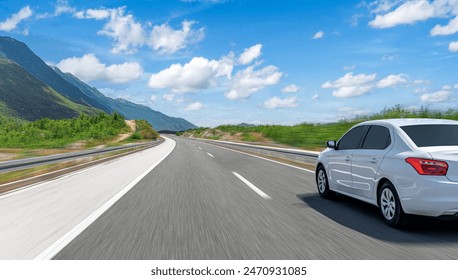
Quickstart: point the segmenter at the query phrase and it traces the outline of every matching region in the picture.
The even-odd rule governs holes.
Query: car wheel
[[[397,228],[401,227],[405,225],[407,216],[402,209],[399,198],[395,189],[393,185],[388,181],[382,185],[380,190],[379,197],[379,208],[383,218],[388,225]]]
[[[317,170],[316,175],[316,182],[319,195],[324,198],[329,198],[335,194],[334,192],[329,189],[329,184],[328,180],[324,166],[320,165]]]

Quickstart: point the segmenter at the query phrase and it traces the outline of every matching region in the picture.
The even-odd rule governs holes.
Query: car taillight
[[[417,158],[408,158],[404,160],[411,165],[420,175],[430,175],[445,176],[447,173],[448,168],[448,164],[446,163],[447,162],[434,160]]]

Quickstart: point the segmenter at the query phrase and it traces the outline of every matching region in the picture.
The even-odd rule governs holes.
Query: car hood
[[[428,152],[432,157],[433,159],[438,160],[446,161],[449,167],[448,169],[447,176],[449,180],[457,182],[458,180],[458,146],[443,146],[439,147],[422,147],[421,150]]]

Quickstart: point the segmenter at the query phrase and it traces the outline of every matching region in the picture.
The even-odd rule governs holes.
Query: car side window
[[[369,129],[363,143],[362,148],[363,149],[370,149],[383,150],[387,148],[391,143],[391,139],[389,129],[385,127],[376,125],[372,125]]]
[[[337,147],[338,150],[342,150],[355,149],[359,148],[360,143],[367,126],[359,126],[352,129],[345,134],[339,141]]]

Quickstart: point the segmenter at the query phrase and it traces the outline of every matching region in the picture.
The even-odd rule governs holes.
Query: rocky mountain
[[[31,121],[43,118],[59,119],[75,117],[82,113],[94,114],[100,111],[92,107],[85,106],[74,102],[61,95],[47,85],[30,74],[14,62],[8,59],[0,57],[0,108],[2,115],[6,115]]]
[[[114,99],[107,97],[97,90],[81,81],[69,73],[62,73],[59,69],[49,66],[25,44],[9,37],[0,36],[0,57],[2,61],[0,72],[0,85],[4,84],[9,86],[0,90],[0,99],[5,105],[0,104],[0,108],[7,107],[18,117],[28,120],[37,119],[42,117],[57,118],[73,117],[82,112],[94,112],[101,110],[110,113],[117,111],[128,119],[144,119],[151,123],[156,130],[182,131],[197,127],[184,119],[170,117],[146,106],[137,104],[121,99]],[[11,97],[20,92],[21,99]],[[36,101],[34,109],[32,100]],[[8,71],[8,75],[2,75]]]

